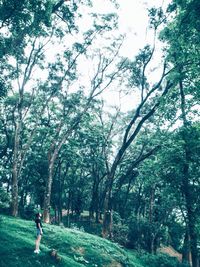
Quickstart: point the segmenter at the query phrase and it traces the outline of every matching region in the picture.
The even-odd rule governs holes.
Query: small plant
[[[58,254],[57,250],[53,249],[50,251],[50,256],[58,262],[62,261],[61,260],[61,258]]]
[[[35,214],[37,213],[35,209],[34,205],[30,204],[28,205],[26,205],[20,212],[20,216],[21,214],[22,218],[26,219],[30,219],[29,220],[34,218]]]
[[[10,194],[6,192],[4,188],[1,187],[0,190],[0,209],[3,213],[4,212],[9,208],[10,202]]]
[[[113,240],[121,245],[126,246],[128,239],[128,233],[129,229],[127,225],[123,223],[123,221],[120,216],[117,212],[114,212],[113,215]]]
[[[78,227],[78,225],[74,223],[72,223],[70,228],[74,230],[79,230],[77,231],[85,232],[84,228],[83,227],[83,226]]]

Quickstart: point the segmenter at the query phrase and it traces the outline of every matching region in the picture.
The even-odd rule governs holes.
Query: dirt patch
[[[182,261],[182,254],[181,254],[174,249],[173,247],[169,246],[167,247],[162,247],[158,249],[158,252],[164,253],[169,255],[169,256],[177,258],[181,263]]]
[[[73,247],[71,248],[73,252],[80,255],[84,255],[85,253],[85,248],[81,247]]]
[[[122,267],[124,266],[120,263],[116,261],[112,261],[112,262],[106,265],[103,265],[103,267]]]

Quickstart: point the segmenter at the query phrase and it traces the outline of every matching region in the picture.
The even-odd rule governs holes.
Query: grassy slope
[[[130,267],[144,267],[138,261],[134,255],[129,253],[119,247],[119,246],[99,237],[78,231],[51,225],[44,225],[44,235],[42,239],[40,248],[42,252],[38,255],[33,253],[35,240],[35,222],[18,219],[5,216],[0,216],[0,267],[7,267],[52,266],[79,267],[83,266],[94,267],[123,267],[121,266]],[[56,249],[60,257],[60,261],[51,257],[50,252],[52,249]]]

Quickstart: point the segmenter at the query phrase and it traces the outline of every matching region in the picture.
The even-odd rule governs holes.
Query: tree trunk
[[[182,254],[182,260],[183,264],[185,262],[190,263],[191,261],[191,252],[190,243],[190,239],[188,231],[188,227],[186,227],[186,231],[184,239],[183,249]]]
[[[151,189],[149,203],[149,225],[151,226],[153,222],[154,205],[155,199],[155,187],[154,185]],[[148,239],[149,237],[149,251],[152,255],[153,254],[155,250],[154,249],[154,243],[155,237],[155,233],[152,232],[151,227],[150,228],[149,235]]]
[[[52,158],[50,163],[49,166],[49,173],[48,178],[46,182],[45,194],[44,199],[44,215],[43,213],[44,218],[44,222],[46,223],[50,223],[50,207],[51,193],[53,178],[53,172],[54,162],[54,158]]]
[[[108,178],[106,188],[106,193],[104,203],[104,210],[103,223],[102,236],[105,238],[112,238],[112,198],[111,200],[112,194],[112,183],[113,185],[114,172],[108,175]]]
[[[99,189],[99,177],[96,177],[96,175],[94,172],[93,176],[95,176],[93,184],[92,193],[92,197],[90,205],[89,214],[90,220],[94,219],[94,212],[95,214],[95,220],[98,224],[99,220],[99,191],[98,193]]]
[[[181,82],[180,80],[179,85],[181,100],[181,112],[183,124],[183,127],[182,138],[184,142],[184,146],[185,160],[183,167],[183,182],[182,180],[183,187],[183,191],[185,198],[187,214],[189,236],[190,238],[190,242],[192,261],[192,267],[198,267],[198,252],[197,243],[196,222],[196,214],[193,195],[193,192],[189,178],[190,174],[189,172],[190,154],[189,147],[190,145],[188,141],[189,126],[188,128],[189,123],[188,123],[186,115],[185,98],[184,90],[182,80]]]
[[[15,217],[18,215],[18,165],[19,147],[19,138],[20,128],[20,124],[18,121],[16,124],[15,134],[14,147],[13,159],[12,174],[12,181],[11,185],[12,191],[11,208],[11,215]]]
[[[17,164],[15,161],[13,165],[12,176],[12,192],[11,209],[11,215],[15,217],[18,215],[18,181],[17,168]]]

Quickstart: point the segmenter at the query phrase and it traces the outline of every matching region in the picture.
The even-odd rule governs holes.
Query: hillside
[[[134,255],[127,252],[116,245],[102,238],[75,230],[52,225],[44,225],[44,235],[42,239],[40,248],[42,252],[38,255],[33,253],[35,242],[35,223],[32,221],[28,221],[5,216],[0,216],[0,233],[1,237],[0,248],[0,267],[10,267],[49,266],[82,267],[80,266],[97,267],[120,267],[124,266],[131,267],[143,267],[143,265],[139,263],[139,261]],[[56,258],[51,255],[53,249],[57,250],[58,257]]]

